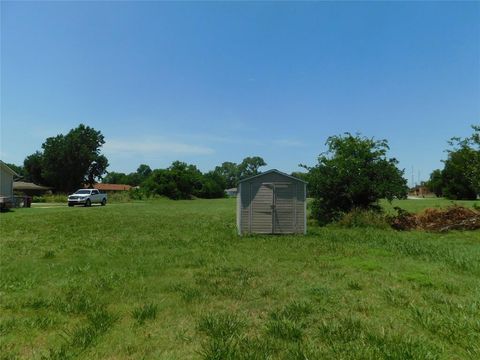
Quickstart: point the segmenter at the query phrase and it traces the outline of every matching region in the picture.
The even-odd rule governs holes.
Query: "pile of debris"
[[[410,213],[400,208],[396,207],[397,215],[389,217],[390,224],[394,229],[401,230],[410,230],[417,229],[422,230],[443,232],[451,230],[473,230],[480,229],[480,211],[456,205],[441,209],[437,209],[429,208],[418,214]]]

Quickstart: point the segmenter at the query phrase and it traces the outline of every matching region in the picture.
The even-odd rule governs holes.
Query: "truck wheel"
[[[68,205],[69,207],[73,207],[75,205],[73,203],[69,203]]]
[[[105,206],[107,201],[106,198],[103,198],[102,203],[101,201],[101,206]]]
[[[87,207],[90,207],[91,205],[91,200],[89,199],[87,199],[85,203],[86,208]]]

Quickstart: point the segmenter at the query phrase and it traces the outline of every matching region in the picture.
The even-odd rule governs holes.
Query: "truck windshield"
[[[77,194],[90,194],[91,190],[80,189],[82,190],[78,190],[74,193]]]

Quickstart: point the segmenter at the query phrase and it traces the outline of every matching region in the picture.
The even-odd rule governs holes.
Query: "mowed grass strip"
[[[1,267],[0,355],[5,359],[127,359],[150,358],[175,359],[363,359],[367,358],[402,359],[478,359],[480,355],[480,232],[454,232],[443,234],[420,232],[400,232],[370,228],[346,229],[310,226],[307,236],[237,236],[235,226],[235,200],[170,201],[166,200],[112,204],[105,207],[79,208],[20,209],[0,215]],[[411,200],[394,204],[417,210],[425,200]]]

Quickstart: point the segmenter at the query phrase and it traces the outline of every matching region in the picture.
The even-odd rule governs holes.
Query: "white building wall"
[[[9,172],[6,171],[3,167],[0,167],[0,196],[11,197],[13,196],[13,175]]]

